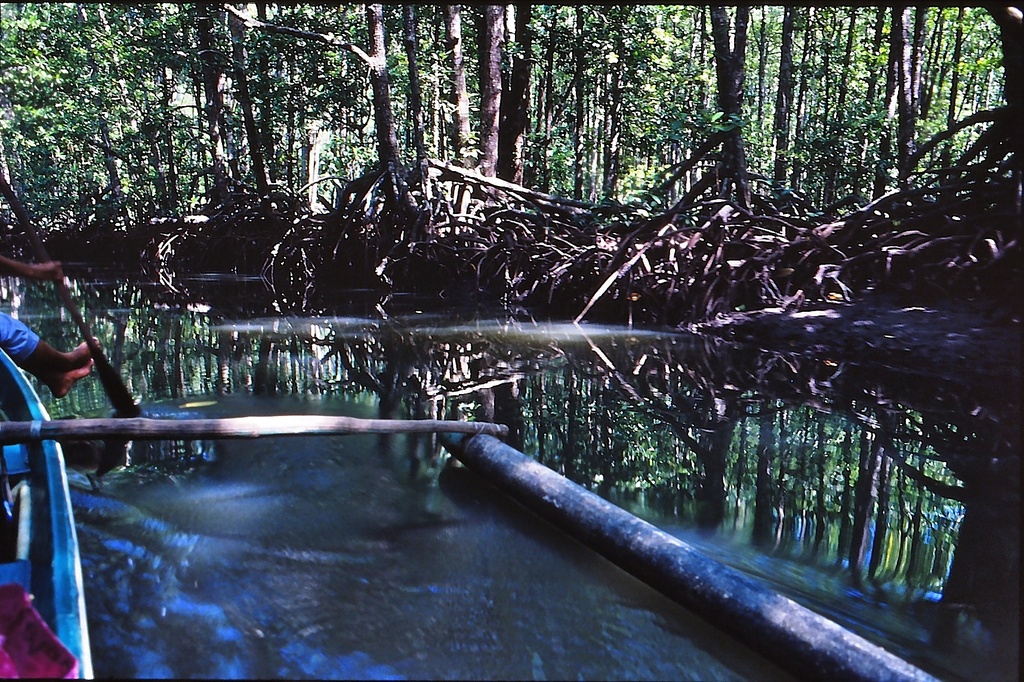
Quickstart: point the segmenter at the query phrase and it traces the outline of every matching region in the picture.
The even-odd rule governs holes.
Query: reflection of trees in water
[[[1019,448],[1016,409],[1002,394],[980,395],[934,380],[816,358],[754,352],[686,337],[632,339],[627,335],[568,341],[437,330],[422,334],[378,321],[353,330],[336,323],[280,319],[221,326],[202,313],[136,312],[130,324],[97,324],[102,343],[116,345],[127,366],[123,372],[149,400],[215,393],[312,394],[373,394],[383,417],[474,418],[505,422],[513,430],[509,441],[581,484],[619,502],[671,517],[709,533],[739,533],[765,552],[847,572],[853,587],[870,599],[920,601],[942,592],[937,636],[952,632],[961,613],[970,613],[1006,632],[1016,632],[1019,565]],[[411,474],[435,471],[439,450],[433,438],[410,439],[407,454]],[[87,413],[89,398],[80,393],[62,408]],[[105,404],[99,392],[92,405]]]
[[[939,609],[939,636],[964,612],[976,615],[1009,637],[1016,631],[1019,566],[1019,449],[1014,430],[1016,406],[986,403],[963,410],[973,397],[955,394],[936,381],[857,376],[857,369],[826,361],[818,363],[697,344],[688,348],[647,348],[574,357],[588,371],[599,370],[595,383],[619,388],[619,396],[599,408],[617,415],[611,441],[621,445],[609,450],[595,440],[579,446],[574,478],[591,484],[604,476],[607,452],[626,452],[617,463],[619,494],[703,528],[732,528],[748,534],[756,545],[780,555],[844,567],[858,591],[870,588],[871,598],[916,600],[929,593],[945,593]],[[569,412],[565,419],[588,421],[586,412]],[[535,390],[551,393],[550,386],[535,385]],[[666,448],[666,434],[677,443]]]

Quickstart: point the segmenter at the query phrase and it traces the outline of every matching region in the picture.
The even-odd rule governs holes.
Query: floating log
[[[442,436],[441,441],[453,455],[520,503],[683,606],[691,610],[762,655],[802,678],[858,680],[932,680],[930,675],[828,619],[765,587],[758,581],[705,556],[691,546],[579,486],[518,451],[489,436]]]
[[[0,444],[32,442],[44,440],[91,439],[175,440],[209,438],[252,438],[268,436],[334,435],[364,433],[441,433],[484,434],[501,437],[507,436],[508,427],[502,424],[440,420],[408,420],[364,419],[340,416],[302,415],[276,415],[202,419],[169,419],[133,418],[48,420],[24,422],[14,421],[0,422]]]

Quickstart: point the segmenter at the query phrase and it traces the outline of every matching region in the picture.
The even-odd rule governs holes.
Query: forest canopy
[[[55,225],[89,220],[98,210],[122,210],[128,222],[190,210],[206,202],[212,185],[204,72],[219,71],[222,156],[232,180],[257,187],[250,147],[259,146],[269,182],[317,202],[332,200],[330,176],[348,181],[378,161],[368,66],[350,50],[284,33],[230,28],[233,15],[213,5],[161,3],[1,3],[0,8],[0,107],[6,161],[40,216]],[[717,99],[711,12],[708,6],[602,5],[557,6],[522,3],[504,8],[501,65],[510,74],[526,60],[531,68],[520,183],[551,194],[592,201],[646,200],[669,179],[665,173],[716,132],[742,127],[749,167],[784,190],[796,191],[821,207],[851,195],[866,197],[896,186],[894,89],[886,70],[892,7],[755,6],[749,12],[742,110],[724,114]],[[970,114],[1003,104],[998,27],[983,8],[921,6],[910,10],[915,139],[919,144]],[[450,24],[444,5],[415,6],[416,45],[408,52],[402,5],[383,6],[394,119],[403,163],[415,162],[416,112],[421,115],[423,149],[429,157],[471,166],[479,159],[479,144],[454,147]],[[240,10],[267,22],[354,45],[368,46],[363,5],[258,4]],[[461,42],[470,138],[480,137],[482,8],[474,4],[461,10]],[[949,156],[970,144],[980,130],[967,127],[933,153]],[[410,53],[418,65],[420,112],[410,102]],[[680,177],[658,197],[667,203],[684,192],[688,178]],[[246,107],[255,118],[256,130],[246,131]]]
[[[1020,44],[1020,11],[966,7],[898,6],[506,5],[0,3],[0,163],[43,226],[55,233],[72,233],[99,224],[120,233],[205,212],[207,218],[244,195],[257,198],[263,214],[326,214],[379,203],[388,219],[404,226],[375,241],[362,273],[386,274],[401,250],[439,235],[435,195],[427,180],[462,183],[495,205],[511,186],[522,204],[581,226],[619,214],[604,231],[635,231],[640,217],[671,213],[717,198],[732,201],[738,210],[800,216],[777,229],[781,237],[901,189],[944,182],[995,147],[985,132],[1007,124],[1013,78],[1002,73],[1020,64],[1006,57],[1009,31]],[[1013,164],[1013,142],[988,165],[1005,176]],[[280,229],[266,244],[275,254],[296,252]],[[467,215],[464,198],[448,193],[448,214]],[[715,209],[686,219],[697,224],[717,214]],[[330,235],[335,254],[348,233]],[[607,258],[595,268],[602,276],[610,272]]]

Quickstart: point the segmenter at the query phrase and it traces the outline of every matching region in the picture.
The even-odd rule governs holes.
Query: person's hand
[[[44,280],[61,281],[65,278],[60,261],[48,261],[41,263],[28,264],[26,273],[28,276],[38,280]]]

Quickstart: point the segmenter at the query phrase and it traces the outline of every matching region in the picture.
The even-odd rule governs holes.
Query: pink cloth
[[[0,678],[76,678],[78,674],[78,661],[60,641],[31,604],[29,596],[19,583],[0,585]]]

